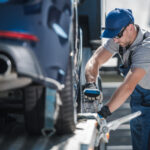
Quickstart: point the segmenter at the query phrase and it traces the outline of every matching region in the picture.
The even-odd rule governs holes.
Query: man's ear
[[[128,29],[130,31],[132,31],[134,29],[134,25],[133,24],[129,24]]]

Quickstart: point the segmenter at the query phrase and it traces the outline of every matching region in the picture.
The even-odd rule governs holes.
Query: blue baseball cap
[[[134,23],[134,18],[132,14],[132,11],[129,9],[125,9],[115,8],[114,10],[110,11],[106,17],[106,21],[105,24],[106,26],[104,31],[101,36],[101,37],[106,38],[112,38],[118,35],[123,27],[125,27],[129,24]]]

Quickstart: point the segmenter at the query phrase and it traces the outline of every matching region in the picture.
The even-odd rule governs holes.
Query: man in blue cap
[[[87,63],[85,69],[86,84],[85,86],[84,93],[88,98],[93,100],[93,96],[95,99],[98,97],[99,91],[97,88],[95,83],[99,72],[99,68],[109,59],[116,53],[118,53],[122,56],[123,65],[120,69],[125,77],[124,81],[120,86],[115,92],[109,101],[98,113],[101,116],[105,118],[110,115],[126,101],[129,96],[131,96],[130,107],[131,105],[131,111],[135,112],[141,109],[142,115],[134,119],[130,122],[133,150],[148,150],[149,145],[150,131],[150,81],[149,83],[150,77],[150,32],[141,29],[138,25],[134,24],[134,18],[131,10],[127,9],[122,9],[116,8],[108,13],[106,20],[106,26],[105,30],[102,34],[101,37],[105,38],[109,38],[107,42],[103,46],[99,47]]]

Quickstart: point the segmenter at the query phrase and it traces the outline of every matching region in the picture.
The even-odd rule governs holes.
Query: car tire
[[[29,134],[41,134],[41,129],[43,128],[44,124],[44,118],[45,100],[45,89],[44,87],[39,85],[34,85],[36,86],[31,85],[23,89],[24,93],[24,111],[25,125],[26,129]]]
[[[33,86],[31,85],[23,89],[24,93],[24,113],[25,123],[26,129],[29,134],[41,134],[41,130],[44,126],[44,122],[45,118],[44,119],[45,101],[45,89],[43,86],[37,85]],[[61,91],[59,92],[62,103],[62,104],[59,109],[59,113],[55,123],[56,133],[59,134],[64,134],[71,133],[75,130],[77,117],[76,111],[76,107],[73,94],[74,94],[73,89],[73,78],[72,67],[73,69],[72,63],[71,56],[68,63],[69,64],[68,66],[67,73],[65,81],[65,88]]]
[[[62,103],[62,106],[61,104],[60,108],[57,120],[56,119],[56,124],[55,126],[57,134],[66,134],[71,133],[75,130],[77,117],[76,110],[76,108],[73,94],[73,69],[71,57],[70,58],[68,64],[67,75],[65,81],[65,87],[61,92],[60,90],[60,95]]]

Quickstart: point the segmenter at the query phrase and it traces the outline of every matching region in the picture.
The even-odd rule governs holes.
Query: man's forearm
[[[123,104],[132,93],[134,89],[135,88],[130,88],[128,85],[124,84],[122,84],[116,91],[113,95],[110,100],[107,104],[107,105],[109,108],[110,112],[113,112]]]
[[[88,62],[86,65],[85,70],[85,77],[87,82],[96,82],[96,79],[99,72],[99,67],[97,63],[96,63],[94,58],[93,57],[95,56],[92,56],[92,57]]]
[[[119,87],[113,95],[111,99],[110,100],[107,105],[108,105],[110,112],[113,112],[114,111],[123,104],[132,93],[136,86],[139,82],[144,76],[146,72],[145,71],[145,70],[140,68],[136,68],[131,71],[129,71],[129,72],[121,86]]]
[[[90,59],[86,65],[85,70],[85,77],[87,82],[95,82],[97,77],[98,76],[100,67],[110,58],[112,57],[112,53],[111,53],[108,51],[103,47],[99,47]]]

